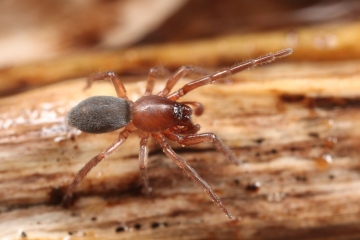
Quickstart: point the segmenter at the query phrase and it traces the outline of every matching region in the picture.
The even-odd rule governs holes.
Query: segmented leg
[[[91,74],[88,78],[87,84],[86,88],[89,88],[91,85],[93,81],[106,80],[108,79],[111,80],[118,96],[119,97],[121,98],[128,99],[126,94],[126,90],[125,87],[120,79],[118,75],[111,71],[107,72],[102,72]]]
[[[292,53],[292,49],[288,48],[289,49],[284,49],[279,51],[275,53],[270,53],[266,55],[251,60],[245,61],[227,69],[218,72],[214,74],[210,75],[204,77],[186,84],[181,88],[167,97],[169,99],[173,101],[177,101],[181,97],[193,90],[204,85],[211,84],[218,80],[223,79],[237,73],[263,64],[267,64],[277,59],[288,56]]]
[[[211,142],[217,151],[218,151],[228,158],[230,161],[238,165],[242,163],[227,146],[214,134],[212,133],[208,133],[194,134],[183,136],[173,133],[169,131],[167,131],[163,133],[166,137],[173,141],[175,141],[181,145],[186,146],[194,145],[199,144],[205,142]]]
[[[140,146],[139,159],[139,161],[140,175],[142,179],[144,186],[144,187],[146,194],[149,194],[151,190],[150,186],[149,188],[149,183],[147,170],[148,156],[148,134],[141,136]]]
[[[68,188],[66,193],[64,197],[64,204],[67,204],[76,188],[79,184],[91,170],[94,167],[101,161],[109,156],[120,148],[127,138],[135,129],[131,129],[131,127],[134,128],[134,127],[130,125],[130,126],[126,127],[119,135],[118,139],[112,144],[107,148],[96,156],[92,158],[89,162],[87,162],[85,166],[78,172],[70,186]]]
[[[168,70],[162,67],[158,66],[159,67],[154,67],[150,69],[148,76],[147,82],[146,84],[146,88],[144,96],[151,95],[154,87],[156,77],[160,74],[163,75],[169,75],[170,73]]]
[[[158,95],[161,96],[167,96],[176,83],[182,78],[186,76],[186,75],[190,73],[194,73],[204,75],[208,75],[209,73],[210,72],[200,67],[188,66],[183,66],[177,70],[174,74],[173,76],[168,79],[166,84],[164,88]]]
[[[187,164],[185,160],[183,160],[180,156],[176,154],[168,144],[165,139],[165,138],[162,134],[154,133],[152,135],[155,140],[160,144],[162,148],[164,153],[178,165],[183,171],[187,173],[188,177],[192,179],[195,183],[201,187],[220,208],[225,214],[228,218],[233,219],[232,215],[231,214],[223,204],[218,196],[214,193],[210,187],[198,174],[194,169]]]

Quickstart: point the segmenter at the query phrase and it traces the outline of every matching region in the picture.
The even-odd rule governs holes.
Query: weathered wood
[[[64,123],[66,112],[79,101],[91,95],[116,95],[109,83],[96,83],[91,89],[84,91],[85,79],[73,80],[41,88],[0,100],[0,232],[4,238],[19,239],[22,231],[30,239],[95,239],[356,239],[360,238],[360,175],[359,171],[360,123],[360,100],[359,61],[333,63],[275,64],[242,73],[222,84],[216,84],[198,89],[185,98],[202,102],[206,108],[203,116],[193,119],[202,126],[202,131],[213,131],[222,138],[245,163],[239,166],[232,165],[210,145],[204,144],[188,148],[182,148],[174,144],[176,151],[189,162],[219,195],[231,212],[241,220],[235,223],[230,222],[202,191],[189,180],[152,141],[149,170],[150,182],[153,190],[149,198],[142,194],[137,160],[139,138],[133,134],[119,151],[94,169],[77,190],[75,204],[68,209],[59,206],[63,191],[84,163],[111,143],[118,133],[95,135],[74,132],[72,137],[66,136],[69,132]],[[145,84],[140,78],[126,85],[130,99],[136,99],[144,92]],[[158,88],[164,85],[164,80],[156,82]]]

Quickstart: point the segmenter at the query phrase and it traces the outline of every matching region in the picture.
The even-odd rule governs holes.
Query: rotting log
[[[118,152],[98,165],[87,177],[77,190],[73,205],[66,209],[60,204],[63,193],[76,173],[86,161],[109,145],[116,137],[118,132],[96,135],[75,132],[68,129],[65,123],[65,115],[76,103],[92,95],[116,95],[110,83],[95,83],[91,89],[84,91],[85,79],[71,80],[0,99],[0,207],[0,232],[3,238],[18,239],[25,236],[29,239],[113,239],[350,239],[360,239],[360,163],[359,159],[360,139],[360,61],[350,61],[315,63],[277,63],[239,74],[224,82],[197,89],[183,99],[201,101],[205,107],[205,114],[193,119],[202,126],[201,132],[210,131],[216,133],[245,163],[239,166],[232,165],[210,145],[202,144],[187,149],[173,144],[174,149],[207,181],[234,215],[241,219],[236,223],[229,221],[204,192],[192,183],[161,151],[155,143],[151,143],[149,170],[150,183],[153,190],[150,196],[143,195],[139,177],[138,162],[139,138],[133,134]],[[145,77],[125,81],[130,99],[137,99],[145,90]],[[163,79],[156,82],[158,91],[164,84]]]

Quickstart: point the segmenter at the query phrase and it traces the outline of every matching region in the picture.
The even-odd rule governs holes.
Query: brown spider
[[[215,148],[235,164],[241,164],[234,154],[214,133],[197,133],[201,126],[193,123],[191,119],[192,110],[189,105],[193,107],[195,115],[201,115],[203,111],[203,104],[196,102],[176,102],[180,97],[197,88],[223,79],[241,71],[263,64],[269,63],[279,58],[292,54],[292,48],[283,50],[240,63],[227,69],[200,78],[190,82],[171,94],[170,92],[178,80],[190,72],[203,73],[201,69],[193,67],[184,66],[168,79],[164,89],[156,95],[152,94],[156,74],[162,69],[152,68],[149,75],[144,96],[133,102],[127,98],[125,87],[117,75],[113,72],[103,72],[89,76],[89,83],[98,80],[110,79],[115,87],[118,97],[104,96],[96,96],[86,99],[73,108],[68,115],[68,123],[84,132],[93,133],[103,133],[113,131],[117,129],[124,128],[120,133],[116,141],[112,143],[109,147],[94,157],[79,171],[66,193],[64,198],[65,202],[69,200],[77,186],[94,166],[120,148],[130,134],[136,131],[141,138],[140,143],[139,161],[140,173],[145,189],[149,192],[149,185],[147,172],[148,152],[148,139],[151,135],[161,147],[164,153],[171,159],[197,184],[201,187],[229,218],[233,219],[231,214],[210,187],[186,161],[174,152],[167,142],[166,138],[176,142],[183,146],[195,145],[206,141],[212,143]]]

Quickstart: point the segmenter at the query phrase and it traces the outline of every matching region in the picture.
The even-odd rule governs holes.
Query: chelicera
[[[150,191],[147,171],[148,155],[148,140],[151,135],[160,146],[164,153],[188,175],[195,183],[201,187],[229,218],[233,218],[231,214],[211,188],[186,161],[173,150],[167,142],[167,139],[174,141],[183,146],[188,146],[210,141],[217,150],[229,159],[233,164],[241,164],[233,152],[213,133],[198,133],[200,125],[192,123],[191,114],[201,115],[203,111],[203,105],[197,101],[185,102],[178,102],[178,99],[195,89],[224,79],[234,74],[259,65],[269,63],[279,58],[288,56],[292,53],[292,49],[286,49],[243,62],[231,67],[189,82],[179,89],[171,93],[172,88],[180,79],[190,72],[203,73],[200,68],[183,66],[168,79],[164,88],[156,95],[152,94],[156,75],[162,70],[158,68],[151,68],[144,95],[134,102],[128,99],[124,85],[114,72],[102,72],[89,76],[89,86],[92,81],[111,79],[118,97],[106,96],[96,96],[86,99],[73,108],[68,115],[68,123],[84,132],[99,134],[123,128],[118,137],[110,146],[91,159],[77,174],[65,195],[65,201],[70,199],[78,185],[93,167],[120,148],[130,134],[136,132],[140,138],[139,165],[141,177],[146,191]]]

